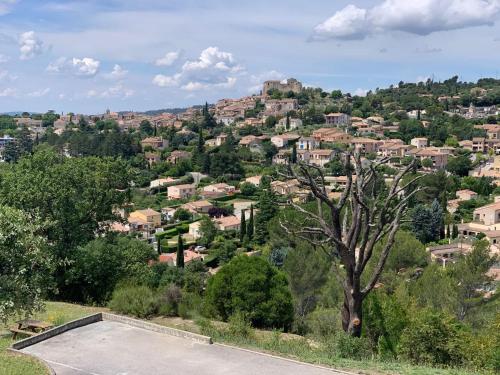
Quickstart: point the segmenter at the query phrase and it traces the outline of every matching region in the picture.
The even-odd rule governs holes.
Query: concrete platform
[[[58,375],[154,375],[158,374],[179,375],[206,375],[210,374],[253,375],[277,375],[281,374],[294,375],[332,375],[345,373],[262,354],[216,344],[199,343],[193,340],[151,331],[115,321],[106,320],[73,329],[23,349],[20,351],[34,355],[46,361]]]

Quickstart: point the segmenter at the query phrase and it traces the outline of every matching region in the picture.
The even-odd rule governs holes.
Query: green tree
[[[297,163],[297,148],[295,143],[294,142],[292,149],[291,160],[290,160],[293,164]]]
[[[76,248],[94,239],[96,235],[103,232],[106,228],[104,224],[116,220],[115,207],[121,207],[128,199],[128,190],[130,179],[129,170],[124,161],[101,158],[64,158],[48,148],[29,156],[21,158],[17,164],[10,165],[4,172],[0,184],[0,204],[8,204],[34,215],[38,213],[49,223],[43,232],[47,239],[57,264],[56,275],[60,298],[71,299],[71,292],[67,287],[67,272],[74,260],[74,252]]]
[[[0,321],[6,323],[8,319],[16,315],[30,316],[35,311],[41,308],[43,304],[43,298],[50,284],[50,277],[54,264],[51,254],[47,250],[46,241],[44,237],[40,235],[43,229],[41,222],[36,216],[27,214],[20,210],[0,205]]]
[[[459,233],[458,229],[458,225],[457,224],[453,224],[452,233],[452,238],[455,239],[457,238]]]
[[[249,241],[252,241],[254,234],[254,212],[253,205],[251,205],[250,208],[250,212],[249,221],[247,227],[246,234]]]
[[[147,276],[150,270],[148,262],[157,259],[157,255],[150,245],[142,241],[124,236],[111,233],[103,237],[97,238],[75,249],[74,262],[68,272],[68,288],[73,291],[72,300],[101,304],[107,302],[116,286],[122,280],[129,279],[139,283]]]
[[[261,192],[258,205],[259,211],[255,219],[255,239],[257,243],[262,244],[266,241],[269,235],[268,228],[268,224],[271,219],[276,215],[278,211],[276,197],[270,186],[263,189]]]
[[[472,167],[472,163],[469,157],[465,155],[460,155],[458,156],[450,159],[447,164],[446,168],[449,172],[461,177],[466,176],[468,175],[469,171]]]
[[[183,239],[181,234],[179,234],[178,237],[178,241],[176,257],[176,266],[179,268],[184,268],[184,248]]]
[[[244,314],[255,327],[259,327],[289,329],[293,319],[293,307],[291,294],[288,289],[286,277],[283,273],[274,268],[264,258],[241,255],[234,258],[220,269],[208,282],[205,301],[207,312],[211,315],[226,321],[236,312]]]
[[[213,241],[214,240],[217,233],[217,229],[215,225],[212,220],[208,216],[204,216],[201,220],[200,223],[200,227],[201,237],[199,243],[205,246],[209,246]]]
[[[147,120],[142,120],[139,126],[140,132],[149,136],[153,135],[154,131],[154,129],[150,122]]]
[[[241,213],[240,233],[240,243],[242,243],[245,241],[247,228],[246,225],[246,223],[245,210],[242,210]]]

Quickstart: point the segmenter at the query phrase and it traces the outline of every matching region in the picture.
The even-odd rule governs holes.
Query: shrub
[[[154,314],[157,310],[157,306],[156,299],[151,289],[145,286],[126,286],[122,287],[118,287],[113,293],[109,306],[112,310],[116,312],[141,318],[145,318]]]
[[[229,318],[229,324],[228,331],[229,329],[229,334],[235,337],[244,338],[250,337],[253,333],[251,325],[247,317],[241,312],[237,312]]]
[[[404,330],[401,337],[398,349],[399,354],[404,358],[415,364],[446,365],[457,365],[461,364],[463,357],[464,333],[461,325],[453,317],[426,309],[419,312]]]
[[[318,308],[308,315],[306,319],[306,325],[307,329],[311,334],[314,337],[321,340],[325,340],[334,336],[338,332],[342,331],[339,311],[336,309],[330,308]]]
[[[176,284],[170,284],[160,292],[158,300],[159,312],[161,315],[172,316],[177,316],[178,312],[179,304],[182,298],[182,294],[181,290]]]
[[[265,259],[258,257],[251,257],[244,255],[239,255],[221,268],[217,274],[208,280],[206,295],[206,313],[218,317],[225,321],[231,316],[237,312],[245,313],[253,326],[289,329],[293,319],[293,307],[291,294],[288,287],[285,275],[270,265]]]
[[[358,360],[367,359],[372,356],[371,346],[369,340],[363,337],[359,338],[351,336],[343,332],[339,332],[332,340],[328,342],[327,346],[331,352],[335,353],[335,355],[341,358],[355,359]]]

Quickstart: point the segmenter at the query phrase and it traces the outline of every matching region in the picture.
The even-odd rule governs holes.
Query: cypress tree
[[[458,232],[458,226],[457,224],[453,224],[452,233],[452,237],[453,239],[457,238],[459,233]]]
[[[247,236],[249,240],[252,240],[254,232],[254,218],[253,205],[251,205],[250,210],[250,214],[249,221],[247,227]]]
[[[176,262],[176,266],[179,268],[184,268],[184,248],[182,236],[180,233],[178,237],[178,242]]]
[[[447,225],[446,236],[448,238],[452,238],[451,233],[451,231],[450,224]]]
[[[292,164],[296,164],[297,162],[297,151],[296,144],[294,143],[292,148],[291,161]]]
[[[245,210],[242,210],[241,213],[240,233],[240,242],[243,243],[246,235],[246,225]]]
[[[162,252],[161,247],[161,242],[159,238],[157,238],[157,251],[160,256]]]
[[[286,118],[286,127],[285,125],[286,130],[289,130],[290,128],[290,115],[291,114],[287,113]]]

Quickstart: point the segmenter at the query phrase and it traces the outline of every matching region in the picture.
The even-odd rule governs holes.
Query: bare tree
[[[321,168],[303,163],[289,165],[286,177],[297,179],[303,188],[307,189],[317,200],[317,209],[311,210],[292,202],[293,208],[302,214],[300,223],[285,218],[280,221],[280,225],[290,234],[311,242],[316,247],[326,252],[334,265],[333,270],[343,287],[344,301],[342,312],[343,329],[352,336],[360,337],[362,325],[362,302],[376,285],[382,272],[410,199],[418,190],[413,188],[418,177],[403,185],[402,178],[412,170],[413,164],[401,169],[393,179],[391,185],[384,189],[377,189],[383,179],[380,166],[389,160],[384,159],[377,163],[371,163],[364,168],[359,154],[346,151],[342,155],[347,177],[347,184],[338,201],[330,199],[326,190],[324,174]],[[383,239],[383,246],[377,261],[373,258],[373,267],[366,268],[372,258],[375,245]],[[366,270],[369,274],[363,275]]]

